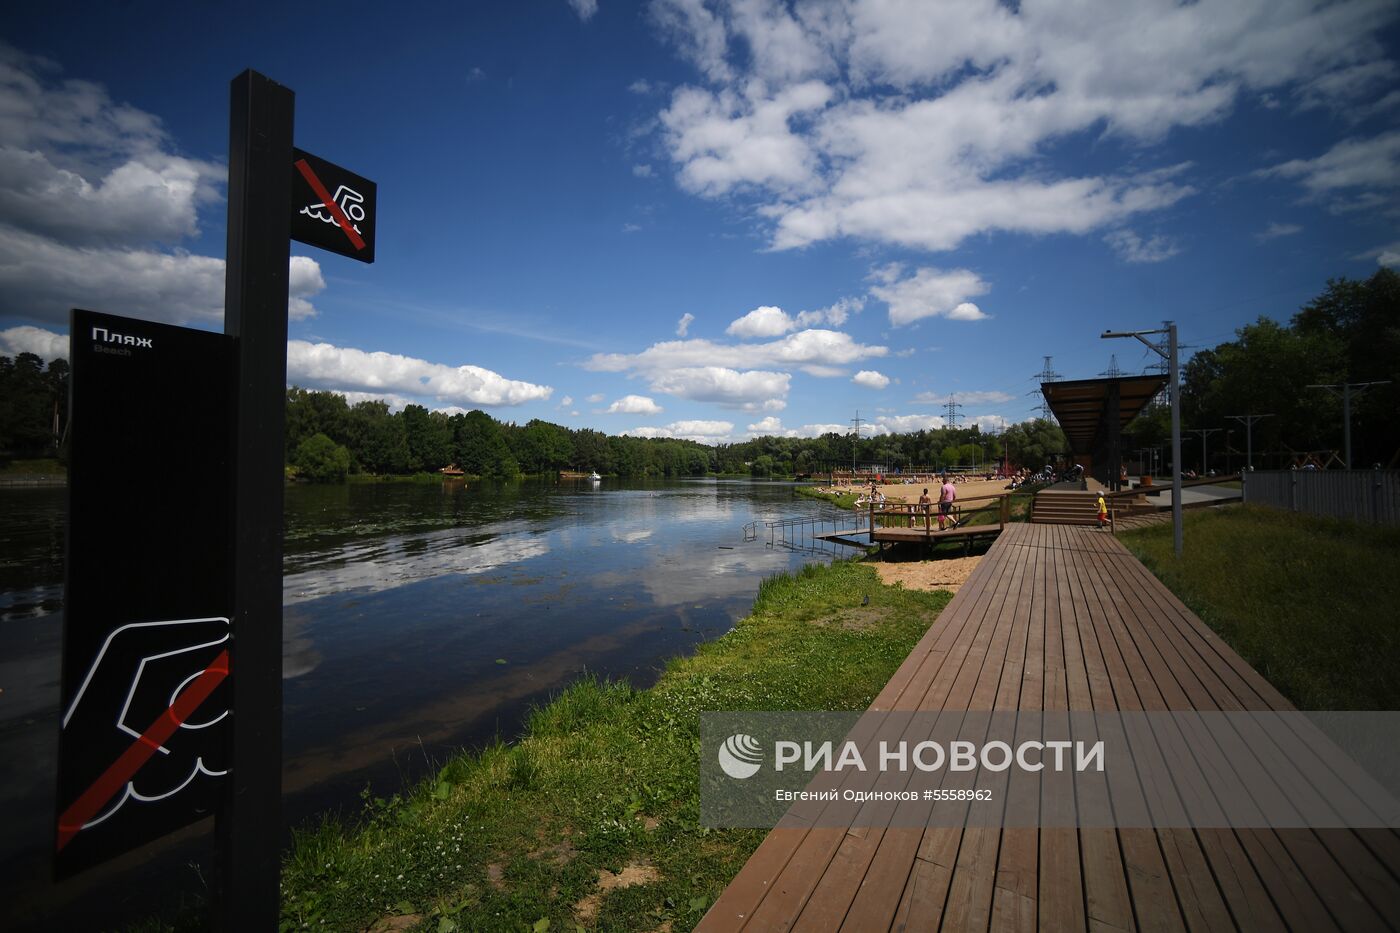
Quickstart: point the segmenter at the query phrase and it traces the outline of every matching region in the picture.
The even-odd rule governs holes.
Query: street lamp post
[[[1103,332],[1101,339],[1134,337],[1167,361],[1171,408],[1172,444],[1172,482],[1173,496],[1172,503],[1174,550],[1175,555],[1179,560],[1183,551],[1182,497],[1181,480],[1181,442],[1178,339],[1177,328],[1174,322],[1167,322],[1165,328],[1126,332]],[[1146,335],[1163,334],[1168,336],[1168,346],[1165,352],[1158,344],[1146,339]]]

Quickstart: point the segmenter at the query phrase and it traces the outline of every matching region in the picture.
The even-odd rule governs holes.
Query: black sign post
[[[218,822],[220,858],[217,921],[227,931],[276,929],[280,915],[279,872],[281,833],[282,588],[284,437],[291,186],[294,92],[255,72],[246,71],[233,80],[231,91],[225,333],[235,340],[237,364],[236,412],[230,426],[237,463],[232,485],[232,662],[237,673],[232,680],[231,772]]]
[[[220,335],[75,310],[72,329],[70,523],[55,871],[63,877],[217,811],[216,926],[227,931],[276,929],[280,916],[283,482],[289,266],[292,237],[365,262],[373,262],[377,188],[373,182],[293,147],[294,94],[264,76],[247,70],[231,83],[225,334]]]

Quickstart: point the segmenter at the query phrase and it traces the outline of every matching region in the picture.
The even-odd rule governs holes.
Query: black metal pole
[[[218,927],[227,931],[277,929],[280,912],[279,881],[281,831],[282,568],[284,427],[294,93],[254,71],[246,71],[233,80],[231,87],[225,333],[236,339],[236,413],[233,426],[235,461],[232,501],[233,565],[231,569],[233,600],[231,663],[231,768],[217,825],[220,864],[215,916]]]

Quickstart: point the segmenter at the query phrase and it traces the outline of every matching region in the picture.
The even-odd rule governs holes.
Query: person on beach
[[[945,473],[940,493],[938,522],[941,530],[945,529],[945,522],[951,523],[951,527],[956,528],[959,524],[952,514],[953,504],[957,496],[955,485]]]
[[[1108,518],[1108,509],[1104,495],[1101,490],[1098,494],[1096,503],[1098,515],[1098,524],[1099,528],[1103,528],[1107,524]]]
[[[931,505],[931,501],[928,488],[924,488],[922,494],[918,500],[918,509],[922,512],[924,519],[924,529],[926,533],[930,531]]]

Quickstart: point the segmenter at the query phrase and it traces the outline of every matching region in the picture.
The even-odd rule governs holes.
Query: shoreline
[[[645,690],[586,676],[531,713],[522,737],[452,758],[427,780],[389,798],[366,799],[363,813],[352,823],[325,816],[318,826],[300,829],[284,863],[283,922],[362,930],[372,924],[429,922],[436,929],[519,929],[549,919],[551,928],[595,927],[649,930],[668,920],[674,929],[691,928],[765,835],[761,830],[707,830],[700,827],[695,751],[701,711],[731,709],[865,709],[951,598],[948,592],[916,592],[881,583],[873,566],[844,561],[768,578],[761,584],[752,611],[729,632],[668,663],[654,686]]]

